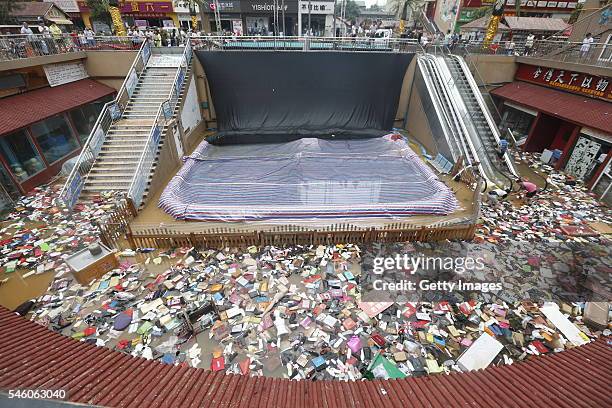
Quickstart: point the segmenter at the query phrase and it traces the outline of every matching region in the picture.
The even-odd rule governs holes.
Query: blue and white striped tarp
[[[351,140],[329,140],[306,138],[286,143],[214,146],[204,141],[191,156],[184,158],[185,164],[168,185],[160,197],[159,206],[177,219],[211,221],[240,221],[296,219],[384,217],[399,217],[424,214],[445,215],[454,211],[458,204],[452,192],[410,148],[404,139],[389,135],[379,138]]]

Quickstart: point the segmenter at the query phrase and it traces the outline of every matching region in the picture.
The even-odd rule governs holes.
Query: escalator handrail
[[[442,124],[445,132],[445,136],[449,145],[452,143],[451,150],[454,154],[459,155],[463,154],[461,145],[458,141],[459,136],[456,133],[456,131],[452,125],[445,108],[439,96],[435,97],[438,93],[435,88],[433,73],[429,72],[431,68],[430,63],[427,59],[419,57],[417,61],[423,77],[423,81],[429,93],[437,115],[443,122]],[[459,156],[452,158],[456,161]]]
[[[495,132],[496,126],[491,127],[491,123],[488,117],[481,101],[478,97],[478,92],[474,92],[474,88],[469,80],[470,76],[466,74],[464,65],[461,64],[461,60],[456,59],[459,63],[467,79],[471,89],[475,96],[481,111],[482,112],[497,143],[499,146],[499,139]],[[488,163],[496,172],[500,174],[509,181],[510,185],[507,189],[513,190],[513,179],[497,166],[495,158],[495,153],[489,152],[484,144],[482,146],[483,153],[489,157]],[[455,86],[459,94],[463,100],[463,96],[457,85],[457,80],[451,77],[451,79],[447,85],[450,85],[451,81]],[[473,121],[474,118],[473,113],[468,110],[466,105],[466,112]],[[480,138],[481,138],[481,134],[475,126],[473,127]],[[509,159],[507,151],[504,158],[508,164]]]
[[[467,135],[468,133],[460,113],[455,110],[455,106],[452,102],[452,99],[449,94],[448,85],[440,75],[439,77],[439,69],[436,57],[430,56],[430,61],[435,72],[438,76],[437,78],[438,84],[442,85],[441,88],[443,95],[442,95],[448,102],[452,115],[454,125],[457,127],[460,134]],[[469,137],[460,137],[461,144],[464,146],[464,150],[469,153],[469,157],[474,159],[478,157],[477,150],[473,145]],[[479,162],[478,167],[480,172],[484,175],[484,171],[481,164]],[[465,142],[467,142],[467,147],[465,143]]]
[[[453,111],[460,126],[462,133],[467,136],[464,138],[470,146],[471,155],[476,158],[478,158],[478,152],[482,150],[482,154],[487,155],[487,162],[492,169],[499,173],[500,172],[498,168],[492,164],[492,160],[488,159],[488,152],[484,148],[478,149],[474,146],[464,121],[464,119],[467,114],[471,119],[472,117],[468,109],[466,107],[466,113],[462,114],[456,110],[457,108],[456,104],[450,104]],[[445,81],[442,77],[439,82],[444,84],[444,90],[447,95],[446,97],[452,100],[449,93],[450,82],[454,84],[452,80],[452,75],[449,75],[450,81]],[[482,164],[482,160],[479,160],[478,168],[483,178],[487,177]],[[440,69],[437,65],[439,60],[435,57],[432,57],[438,70]],[[508,178],[512,186],[512,180],[502,173],[507,178]],[[457,91],[457,92],[461,98],[461,94]],[[479,133],[476,134],[480,137]]]
[[[496,143],[499,146],[501,138],[500,139],[499,131],[489,113],[483,98],[472,76],[467,74],[470,72],[464,60],[459,56],[451,54],[448,56],[455,59],[458,62],[475,97],[494,137]],[[503,158],[510,172],[514,177],[518,177],[519,175],[507,154],[505,154]]]

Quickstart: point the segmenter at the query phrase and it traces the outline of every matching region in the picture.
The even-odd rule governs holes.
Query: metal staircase
[[[83,199],[90,199],[106,191],[116,191],[125,192],[138,208],[145,198],[151,181],[168,126],[179,110],[179,102],[184,93],[190,69],[192,52],[189,45],[184,48],[167,48],[153,49],[149,44],[145,43],[137,56],[115,101],[106,104],[81,152],[80,156],[60,194],[59,200],[64,206],[73,207],[80,195]]]
[[[176,72],[176,68],[147,67],[142,74],[123,113],[123,117],[112,125],[103,144],[99,155],[85,181],[83,192],[83,198],[88,198],[101,192],[110,190],[127,192],[157,113],[162,103],[167,100],[172,89]]]

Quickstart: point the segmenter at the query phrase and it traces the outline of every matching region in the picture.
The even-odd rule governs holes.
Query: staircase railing
[[[151,54],[151,45],[147,40],[142,44],[115,99],[105,104],[99,116],[82,148],[81,152],[64,185],[59,195],[58,200],[61,205],[70,208],[74,207],[84,185],[87,176],[99,154],[104,143],[107,137],[108,132],[113,123],[121,118],[128,101],[136,86],[139,76],[144,70]]]
[[[162,103],[157,113],[148,138],[140,158],[128,191],[128,196],[138,209],[143,202],[143,198],[154,163],[160,140],[166,124],[171,121],[176,107],[179,101],[180,94],[192,56],[192,49],[189,43],[185,47],[182,57],[180,66],[176,74],[168,99]]]

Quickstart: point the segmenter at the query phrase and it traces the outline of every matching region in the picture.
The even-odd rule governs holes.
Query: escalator
[[[427,90],[428,96],[421,92],[421,98],[431,99],[437,115],[441,130],[448,145],[439,151],[449,151],[456,162],[458,153],[464,157],[467,165],[473,165],[488,183],[506,189],[512,189],[513,181],[519,176],[508,153],[500,159],[497,153],[500,139],[499,132],[467,66],[461,57],[453,55],[436,56],[425,54],[418,59],[419,74]]]

